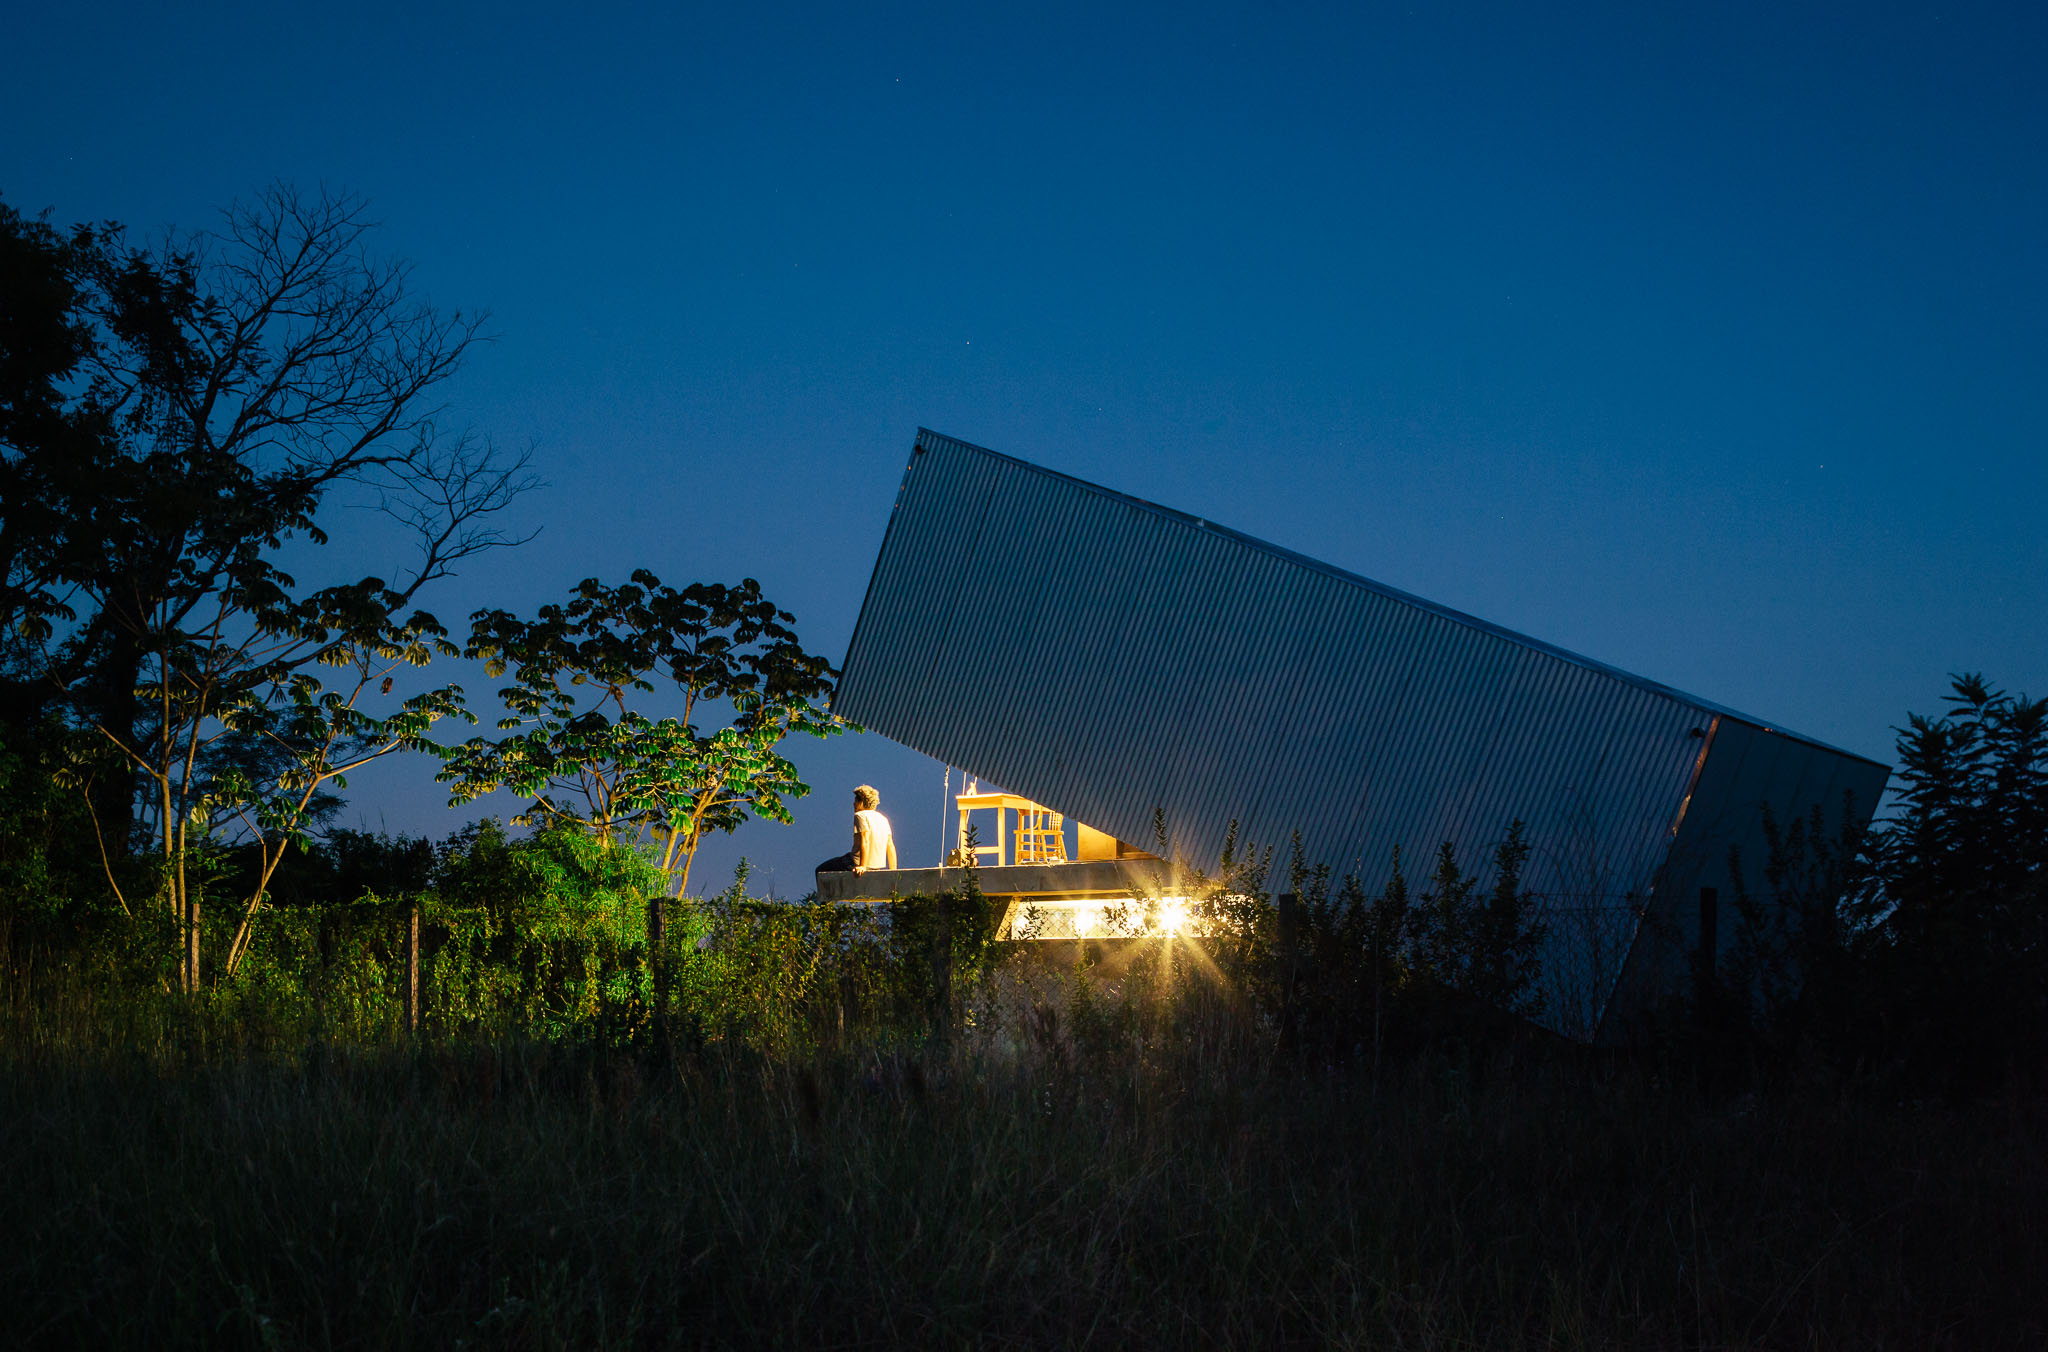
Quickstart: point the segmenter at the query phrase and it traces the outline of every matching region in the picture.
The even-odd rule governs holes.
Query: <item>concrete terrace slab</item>
[[[1173,881],[1173,867],[1168,861],[1153,859],[1123,859],[981,868],[977,871],[980,889],[986,896],[1002,898],[1072,898],[1113,897],[1163,893]],[[956,892],[964,888],[971,871],[965,868],[921,868],[820,874],[820,900],[830,902],[881,901],[904,897]]]

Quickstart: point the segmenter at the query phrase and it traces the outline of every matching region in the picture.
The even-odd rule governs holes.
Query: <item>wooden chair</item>
[[[1014,862],[1018,864],[1050,864],[1067,862],[1063,815],[1035,804],[1029,807],[1019,807],[1014,843]]]

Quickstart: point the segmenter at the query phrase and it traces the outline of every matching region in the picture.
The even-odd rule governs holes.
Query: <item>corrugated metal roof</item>
[[[1524,819],[1534,848],[1525,884],[1564,907],[1602,915],[1595,929],[1634,932],[1635,902],[1655,889],[1702,755],[1702,736],[1717,716],[1741,718],[1720,706],[1191,516],[928,431],[919,432],[844,665],[834,710],[903,743],[1140,845],[1152,842],[1156,812],[1177,851],[1210,861],[1234,821],[1241,840],[1283,847],[1298,830],[1309,855],[1382,886],[1397,844],[1416,873],[1441,841],[1452,841],[1475,874],[1512,819]],[[1620,966],[1603,958],[1597,979],[1580,975],[1572,1021],[1597,1020]],[[1884,773],[1876,764],[1743,718],[1767,736]],[[1559,971],[1586,955],[1558,952]]]

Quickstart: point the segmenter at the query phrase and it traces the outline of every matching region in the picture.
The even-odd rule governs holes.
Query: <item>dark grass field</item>
[[[1883,1102],[1817,1084],[1717,1093],[1643,1062],[1598,1061],[1555,1048],[1413,1058],[1381,1072],[1277,1057],[1255,1039],[1083,1045],[1046,1014],[1031,1024],[964,1034],[951,1045],[767,1061],[741,1056],[605,1052],[521,1044],[206,1059],[11,1049],[0,1072],[0,1346],[649,1348],[659,1346],[1977,1348],[2048,1346],[2048,1111],[2029,1097],[1944,1104]]]

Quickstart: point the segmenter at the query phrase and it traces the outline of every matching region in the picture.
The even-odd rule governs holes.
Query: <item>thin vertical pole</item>
[[[1699,894],[1699,944],[1696,970],[1700,1003],[1704,1007],[1712,998],[1715,990],[1718,947],[1718,893],[1715,887],[1701,887]]]
[[[198,892],[187,884],[186,890],[186,911],[184,971],[184,987],[187,994],[197,994],[200,990],[201,916],[201,902]]]
[[[321,904],[315,910],[317,929],[317,961],[315,993],[316,1024],[323,1039],[326,1035],[329,973],[331,968],[333,942],[327,905]]]
[[[652,988],[657,1022],[665,1021],[667,1008],[666,915],[666,895],[657,895],[647,899],[647,938]]]
[[[952,894],[941,892],[937,898],[934,931],[934,946],[932,956],[934,984],[934,1033],[942,1040],[949,1038],[952,1007]]]
[[[1276,898],[1276,934],[1282,992],[1281,1038],[1284,1043],[1292,1043],[1295,1014],[1294,1006],[1298,935],[1298,897],[1293,892],[1279,893]]]
[[[406,1027],[409,1035],[417,1032],[420,1020],[420,909],[418,901],[416,897],[408,902],[405,925],[405,960],[404,997]]]

